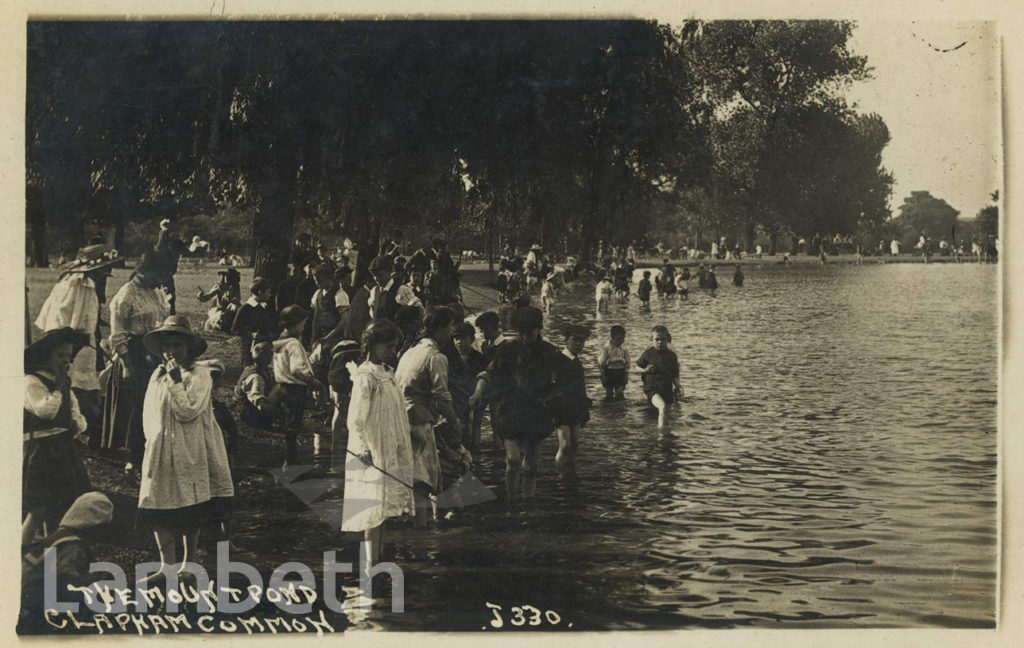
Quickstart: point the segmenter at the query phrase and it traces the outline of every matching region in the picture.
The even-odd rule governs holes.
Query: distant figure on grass
[[[607,276],[602,276],[595,287],[595,297],[598,311],[603,312],[608,311],[613,290],[613,286]]]
[[[237,311],[241,304],[240,293],[240,274],[233,267],[218,271],[220,278],[217,284],[211,287],[208,292],[198,288],[197,300],[201,303],[205,303],[213,299],[214,303],[208,311],[204,331],[218,331],[230,333]]]
[[[666,422],[667,406],[681,396],[682,392],[679,382],[679,369],[677,355],[667,347],[671,341],[671,335],[665,326],[659,325],[652,328],[652,345],[641,355],[636,365],[641,368],[645,394],[651,405],[658,411],[658,427],[663,428]]]
[[[147,577],[147,583],[161,582],[178,563],[178,544],[182,540],[181,564],[194,560],[200,526],[208,523],[217,524],[229,521],[234,490],[224,438],[215,420],[212,405],[213,382],[209,365],[196,361],[207,348],[206,341],[191,331],[185,316],[172,315],[158,328],[146,334],[143,341],[147,350],[164,361],[153,374],[146,392],[143,416],[146,443],[138,501],[138,519],[152,525],[161,563],[160,571]]]
[[[627,381],[630,358],[628,351],[623,347],[626,333],[625,328],[620,325],[613,325],[610,331],[610,339],[601,350],[598,357],[598,364],[601,374],[601,381],[606,390],[606,401],[624,400],[624,389]]]
[[[893,238],[890,244],[890,252],[891,256],[898,256],[900,253],[900,244],[899,239]]]
[[[592,402],[587,393],[584,369],[579,357],[590,334],[588,329],[580,325],[571,324],[565,328],[565,345],[562,351],[562,361],[554,373],[555,395],[551,402],[551,408],[557,431],[559,446],[555,459],[556,465],[563,467],[573,467],[578,453],[580,430],[590,420],[589,412]]]
[[[641,280],[638,285],[638,296],[641,302],[641,308],[650,308],[650,296],[652,291],[652,287],[650,279],[650,271],[645,270]]]
[[[384,520],[413,512],[413,465],[410,432],[405,400],[388,364],[394,355],[401,338],[400,330],[388,321],[382,320],[368,325],[361,340],[367,359],[356,367],[354,362],[346,364],[351,373],[352,389],[346,424],[348,436],[343,511],[341,530],[347,532],[363,532],[365,541],[370,543],[370,565],[379,562]]]
[[[512,316],[512,325],[518,333],[517,338],[502,343],[485,371],[481,373],[474,392],[469,401],[471,407],[479,406],[486,395],[492,404],[491,414],[493,430],[505,441],[507,493],[510,502],[522,495],[530,498],[534,494],[541,442],[554,432],[554,424],[547,403],[553,395],[553,386],[551,378],[561,361],[562,356],[556,347],[542,339],[543,312],[533,307],[525,306],[517,309]]]

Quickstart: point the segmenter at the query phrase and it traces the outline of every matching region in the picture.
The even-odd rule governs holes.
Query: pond
[[[594,333],[583,356],[595,409],[582,437],[576,475],[560,474],[553,465],[555,439],[546,441],[534,509],[510,512],[498,501],[467,508],[448,525],[424,533],[403,526],[389,531],[390,558],[405,571],[405,614],[393,614],[383,607],[353,621],[362,626],[426,630],[483,630],[518,620],[512,608],[527,605],[527,626],[538,616],[544,629],[662,629],[692,627],[994,627],[997,562],[997,268],[991,265],[746,266],[746,286],[735,289],[725,266],[715,296],[693,288],[689,300],[653,298],[648,313],[635,296],[596,316],[592,289],[563,290],[546,326],[547,337],[556,344],[559,326],[570,321],[589,324]],[[672,411],[668,434],[659,434],[634,372],[624,402],[604,403],[595,358],[613,323],[627,327],[626,346],[635,360],[648,344],[651,325],[666,324],[680,359],[685,400]],[[503,457],[487,448],[475,472],[500,495],[503,490]]]

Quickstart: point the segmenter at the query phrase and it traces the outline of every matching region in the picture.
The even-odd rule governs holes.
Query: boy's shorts
[[[617,369],[607,368],[602,371],[602,382],[604,387],[608,388],[624,386],[626,385],[626,369]]]

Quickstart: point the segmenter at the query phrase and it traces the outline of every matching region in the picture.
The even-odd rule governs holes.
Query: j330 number
[[[552,610],[541,610],[531,605],[523,605],[510,608],[507,624],[514,627],[533,626],[540,626],[546,623],[552,626],[560,624],[562,620],[559,614]],[[486,601],[485,605],[491,610],[493,617],[490,621],[490,626],[496,629],[506,627],[506,618],[503,614],[502,606]]]

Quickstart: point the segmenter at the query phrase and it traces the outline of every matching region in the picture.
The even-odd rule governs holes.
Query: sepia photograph
[[[9,201],[11,271],[24,272],[23,374],[4,388],[24,390],[21,470],[8,463],[10,491],[20,493],[20,572],[12,631],[24,636],[323,635],[353,631],[512,634],[659,631],[926,629],[999,630],[1001,621],[1003,460],[1000,450],[1005,197],[1002,31],[995,18],[722,17],[676,14],[440,15],[228,15],[217,3],[209,16],[29,15],[23,25],[21,201]],[[8,338],[16,337],[22,303],[7,303]]]

